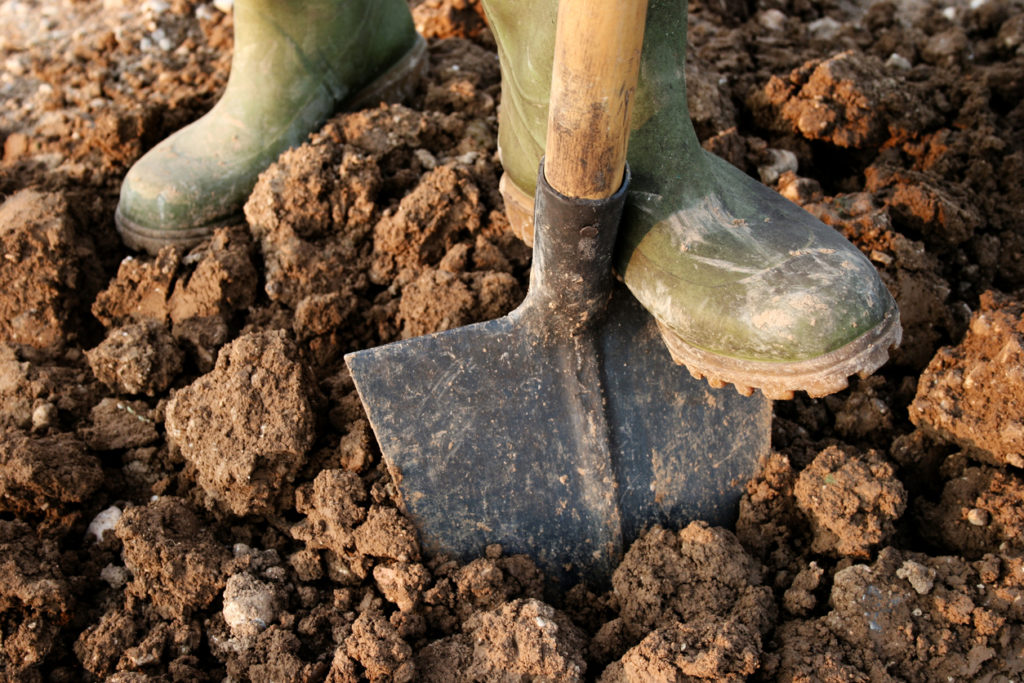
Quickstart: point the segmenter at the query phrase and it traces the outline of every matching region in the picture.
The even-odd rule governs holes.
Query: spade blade
[[[485,545],[499,543],[507,553],[526,553],[548,573],[566,583],[581,580],[603,585],[628,544],[645,528],[657,523],[678,526],[695,519],[731,525],[744,486],[769,448],[771,403],[758,392],[748,398],[730,390],[713,390],[671,361],[653,320],[622,284],[611,278],[610,257],[619,214],[592,200],[571,200],[550,189],[541,173],[533,270],[529,295],[520,307],[503,318],[349,354],[345,357],[405,509],[418,528],[425,551],[449,553],[463,559],[481,555]]]

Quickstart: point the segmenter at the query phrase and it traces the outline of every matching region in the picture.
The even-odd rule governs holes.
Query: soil
[[[901,307],[905,342],[881,371],[830,397],[775,403],[772,452],[746,490],[735,528],[653,528],[631,546],[606,591],[552,589],[531,561],[493,546],[466,564],[421,554],[341,357],[348,351],[502,315],[524,296],[531,255],[504,218],[495,141],[501,90],[495,46],[475,0],[412,0],[417,26],[430,42],[430,70],[407,102],[338,115],[263,173],[240,221],[189,252],[167,249],[155,257],[128,251],[114,232],[113,214],[123,173],[152,144],[213,106],[228,77],[232,14],[194,0],[1,0],[0,5],[0,520],[0,679],[15,681],[626,681],[1021,681],[1024,677],[1024,65],[1024,3],[1020,0],[692,0],[687,77],[694,123],[705,146],[800,204],[848,237],[873,261]]]

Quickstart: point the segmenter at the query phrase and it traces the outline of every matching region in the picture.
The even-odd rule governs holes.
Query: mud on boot
[[[677,0],[650,0],[638,88],[631,125],[628,158],[633,177],[615,256],[616,270],[643,306],[655,317],[674,360],[717,387],[732,382],[742,394],[758,389],[771,398],[788,398],[799,389],[816,397],[844,389],[851,374],[870,374],[888,360],[888,349],[901,341],[898,307],[869,260],[840,234],[762,184],[701,148],[689,116],[684,75],[688,7]],[[536,169],[544,148],[557,2],[553,0],[483,0],[497,41],[503,76],[499,145],[505,172],[501,187],[512,228],[528,243],[532,242],[532,219]]]

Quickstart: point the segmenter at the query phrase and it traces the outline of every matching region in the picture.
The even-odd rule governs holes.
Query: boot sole
[[[414,44],[406,54],[368,85],[346,100],[338,107],[337,112],[352,111],[374,107],[383,102],[395,103],[407,99],[423,76],[429,61],[427,57],[427,43],[418,33]],[[218,228],[244,223],[243,211],[199,226],[174,230],[151,228],[125,217],[118,208],[114,216],[116,228],[124,243],[130,248],[155,255],[162,247],[170,245],[185,249],[192,247],[208,237]]]
[[[720,388],[732,383],[741,395],[750,395],[758,389],[769,399],[778,400],[792,399],[796,391],[804,391],[812,397],[820,397],[840,391],[848,386],[849,377],[856,375],[867,377],[887,362],[890,350],[898,346],[902,339],[902,329],[897,311],[891,309],[876,327],[843,347],[813,359],[791,362],[774,362],[752,361],[725,356],[692,346],[683,340],[675,331],[656,320],[664,342],[674,362],[685,367],[695,379],[706,379],[711,387]],[[499,189],[504,199],[506,216],[515,235],[529,246],[533,245],[533,198],[514,183],[507,175],[503,174],[499,183]]]
[[[795,391],[803,391],[812,397],[822,397],[845,389],[851,376],[867,377],[887,362],[890,349],[897,347],[902,339],[902,329],[897,310],[889,310],[879,325],[847,345],[813,359],[791,362],[761,362],[727,357],[691,346],[681,339],[673,330],[658,322],[662,337],[674,361],[683,366],[697,379],[706,379],[712,388],[720,388],[731,383],[741,395],[750,395],[758,389],[769,399],[780,400],[792,399]]]

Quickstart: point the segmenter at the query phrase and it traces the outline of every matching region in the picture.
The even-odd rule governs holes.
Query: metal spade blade
[[[769,448],[771,403],[759,393],[746,398],[733,391],[711,389],[674,364],[661,341],[654,320],[612,275],[611,255],[627,182],[607,201],[566,198],[547,184],[542,167],[536,206],[534,259],[529,294],[520,307],[503,318],[350,354],[345,358],[407,512],[419,529],[424,549],[467,558],[480,555],[486,544],[500,543],[506,552],[530,554],[546,572],[566,584],[578,580],[604,585],[628,544],[646,527],[656,523],[680,525],[696,518],[731,525],[744,484]]]

